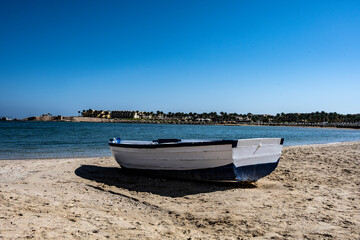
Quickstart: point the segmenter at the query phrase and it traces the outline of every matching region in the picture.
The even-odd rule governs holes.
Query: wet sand
[[[253,184],[220,184],[151,178],[127,174],[120,168],[112,157],[72,159],[20,160],[0,160],[0,239],[32,238],[37,239],[189,239],[360,239],[360,142],[331,144],[285,147],[278,168],[270,175]]]

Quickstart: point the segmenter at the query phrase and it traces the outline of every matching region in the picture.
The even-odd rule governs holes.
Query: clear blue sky
[[[25,117],[47,113],[67,115],[77,115],[77,111],[83,109],[126,110],[202,112],[221,111],[243,113],[260,113],[330,111],[341,113],[360,113],[360,1],[253,1],[111,1],[0,1],[0,116]]]

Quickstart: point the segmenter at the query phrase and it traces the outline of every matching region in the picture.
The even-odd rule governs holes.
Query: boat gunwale
[[[222,145],[224,145],[231,144],[233,148],[237,147],[238,141],[238,140],[242,140],[240,139],[236,140],[215,140],[200,142],[171,142],[167,143],[147,144],[130,144],[116,143],[108,142],[109,146],[115,147],[128,148],[144,148],[151,149],[156,148],[177,147],[184,147],[201,146]],[[280,138],[280,145],[283,145],[284,141],[284,138]]]
[[[170,143],[152,144],[130,144],[114,143],[109,142],[108,144],[113,147],[130,148],[152,148],[150,149],[156,148],[177,147],[186,147],[201,146],[222,145],[226,145],[231,144],[233,148],[237,146],[237,140],[212,140],[214,141],[194,142],[174,142]]]

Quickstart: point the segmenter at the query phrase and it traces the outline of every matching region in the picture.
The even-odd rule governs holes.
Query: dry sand
[[[129,175],[121,170],[112,157],[81,159],[31,160],[0,160],[0,239],[34,238],[39,239],[164,239],[360,239],[360,171],[359,167],[360,155],[360,142],[305,146],[285,147],[279,166],[271,175],[253,184],[222,184],[160,179]]]

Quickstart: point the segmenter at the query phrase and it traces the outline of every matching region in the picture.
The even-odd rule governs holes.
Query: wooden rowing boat
[[[190,140],[168,139],[160,139],[152,141],[144,141],[122,140],[109,140],[111,152],[121,168],[135,173],[149,176],[212,181],[255,181],[269,174],[277,167],[281,154],[284,138],[262,138],[231,140]]]

